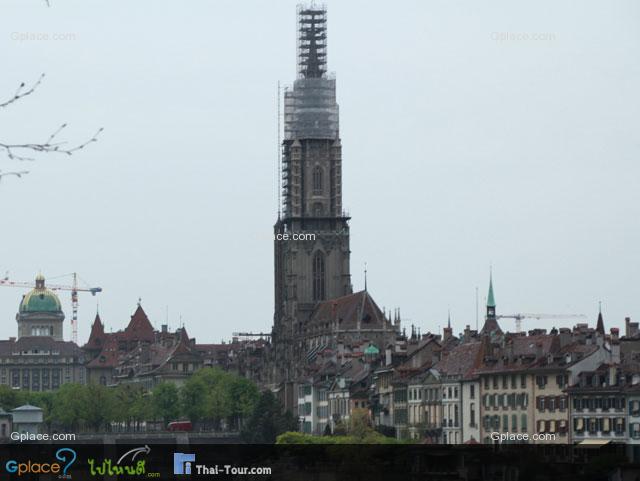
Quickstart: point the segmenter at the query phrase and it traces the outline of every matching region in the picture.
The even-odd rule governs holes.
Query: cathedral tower
[[[349,219],[342,209],[342,161],[339,128],[339,110],[336,98],[336,81],[327,74],[327,20],[325,8],[309,6],[298,8],[298,76],[292,88],[284,92],[284,140],[282,144],[282,214],[274,226],[275,242],[275,304],[273,338],[277,367],[276,378],[290,378],[290,364],[302,355],[305,326],[314,307],[318,302],[343,296],[352,293],[349,262]]]

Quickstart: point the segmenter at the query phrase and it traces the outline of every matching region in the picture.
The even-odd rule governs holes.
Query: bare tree
[[[31,156],[35,153],[50,153],[71,155],[74,153],[83,149],[92,142],[96,142],[103,128],[98,129],[96,133],[86,141],[76,144],[69,145],[66,141],[60,140],[60,135],[68,125],[64,122],[43,142],[12,143],[6,142],[0,139],[0,151],[4,151],[10,160],[27,161],[32,161],[36,159]],[[34,93],[41,84],[45,76],[43,73],[32,85],[28,86],[23,81],[19,86],[11,98],[5,101],[0,103],[0,110],[5,109],[17,102],[21,99]],[[0,180],[4,177],[10,175],[20,177],[29,171],[23,170],[8,172],[4,172],[0,170]]]

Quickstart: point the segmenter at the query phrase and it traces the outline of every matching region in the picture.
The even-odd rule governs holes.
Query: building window
[[[498,376],[493,376],[493,387],[494,389],[498,389]]]
[[[321,194],[323,189],[323,177],[322,170],[320,166],[316,166],[313,171],[312,179],[313,181],[313,190],[314,194]]]
[[[476,385],[472,384],[470,386],[470,399],[474,399],[475,397],[475,386]]]
[[[538,375],[537,377],[536,375],[536,382],[537,386],[541,389],[543,389],[546,387],[547,381],[547,376],[542,375]]]
[[[527,430],[527,416],[526,414],[522,414],[521,417],[521,430],[522,432],[526,432]]]
[[[312,271],[313,277],[313,297],[314,301],[321,301],[325,299],[325,261],[324,254],[318,250],[313,257],[313,267]]]
[[[526,374],[521,374],[521,388],[526,388]]]
[[[475,405],[474,403],[470,403],[470,426],[475,426]]]

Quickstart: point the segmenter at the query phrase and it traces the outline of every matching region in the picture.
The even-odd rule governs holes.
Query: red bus
[[[193,427],[191,422],[189,421],[173,421],[175,422],[170,422],[167,427],[168,430],[173,432],[178,431],[183,431],[188,432],[192,431]]]

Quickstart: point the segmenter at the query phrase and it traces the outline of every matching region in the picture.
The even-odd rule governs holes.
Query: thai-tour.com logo
[[[147,472],[146,459],[143,458],[150,453],[151,449],[147,444],[145,446],[132,449],[123,454],[117,461],[110,459],[103,459],[100,463],[93,458],[88,458],[89,472],[91,476],[143,476],[149,478],[160,478],[160,472]]]
[[[226,464],[208,466],[201,464],[195,464],[196,459],[195,454],[189,453],[182,453],[176,452],[174,455],[174,475],[189,475],[193,474],[200,475],[229,475],[233,476],[240,475],[271,475],[271,467],[259,467],[237,466]]]
[[[69,468],[73,465],[76,460],[77,456],[76,452],[70,448],[60,448],[55,453],[55,458],[51,460],[47,460],[42,462],[29,459],[25,461],[10,460],[5,463],[6,471],[11,474],[15,474],[19,477],[25,475],[58,475],[57,478],[62,479],[72,479],[68,472]]]
[[[195,462],[195,454],[179,453],[174,453],[174,474],[180,475],[185,474],[191,474],[192,467]]]

